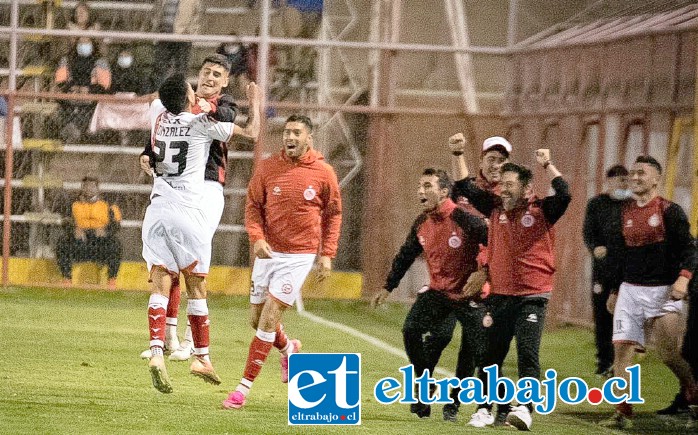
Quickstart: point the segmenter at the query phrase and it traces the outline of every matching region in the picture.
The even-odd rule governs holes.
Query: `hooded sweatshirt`
[[[316,253],[333,258],[336,254],[341,222],[341,198],[336,173],[319,152],[310,149],[297,161],[293,161],[282,151],[260,162],[249,184],[245,214],[245,224],[251,245],[262,239],[266,240],[273,251],[283,253]]]

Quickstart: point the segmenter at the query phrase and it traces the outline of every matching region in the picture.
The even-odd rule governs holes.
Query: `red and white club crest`
[[[649,226],[654,227],[655,227],[659,226],[660,222],[660,218],[659,217],[656,213],[649,217],[648,222]]]
[[[316,192],[313,188],[312,186],[309,186],[304,192],[303,194],[305,199],[309,201],[315,198],[316,194]]]
[[[460,237],[458,237],[455,233],[448,239],[448,243],[450,247],[455,249],[459,248],[462,244],[462,241]]]
[[[534,225],[535,221],[535,219],[531,214],[527,213],[521,218],[521,223],[524,227],[529,228]]]
[[[293,290],[293,288],[291,284],[290,283],[286,283],[282,285],[281,289],[282,293],[286,294],[290,294]]]

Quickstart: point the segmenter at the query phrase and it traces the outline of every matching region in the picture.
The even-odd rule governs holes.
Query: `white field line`
[[[311,313],[305,310],[297,310],[299,315],[319,324],[341,331],[350,335],[361,339],[373,345],[386,352],[408,361],[407,357],[403,349],[397,348],[377,338],[357,330],[347,325],[329,320]],[[625,432],[604,428],[594,423],[569,415],[558,415],[558,418],[572,420],[577,424],[596,430],[604,430],[604,433],[623,435]],[[454,377],[455,373],[436,366],[434,372],[445,377]]]
[[[377,347],[386,352],[401,358],[407,361],[408,360],[404,350],[393,346],[375,337],[364,333],[344,324],[328,320],[304,310],[305,311],[298,311],[299,315],[319,324],[341,331],[350,335],[361,339]],[[439,367],[435,367],[434,373],[446,377],[454,377],[455,373]]]

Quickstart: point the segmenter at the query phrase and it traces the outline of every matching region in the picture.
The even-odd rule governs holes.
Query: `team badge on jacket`
[[[656,227],[660,225],[660,220],[659,216],[655,213],[648,219],[648,222],[649,226],[654,227]]]
[[[275,186],[272,190],[272,194],[275,195],[281,195],[281,188],[279,186]]]
[[[315,198],[316,194],[316,192],[311,185],[304,191],[304,198],[309,201]]]
[[[521,223],[524,227],[529,228],[533,226],[535,222],[535,218],[529,213],[527,212],[521,219]]]
[[[459,248],[462,244],[462,241],[454,232],[453,235],[449,238],[448,243],[450,247],[455,249]]]
[[[500,224],[504,224],[508,223],[508,220],[506,215],[504,214],[500,214],[499,217],[499,222]]]

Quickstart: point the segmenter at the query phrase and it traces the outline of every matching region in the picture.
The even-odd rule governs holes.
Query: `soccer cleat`
[[[620,412],[616,411],[613,416],[598,423],[600,426],[608,428],[623,429],[632,429],[633,425],[632,418]]]
[[[222,381],[216,373],[210,361],[207,361],[199,357],[195,357],[190,367],[190,373],[193,375],[202,379],[206,382],[210,383],[214,385],[219,385]]]
[[[506,423],[516,428],[521,431],[529,431],[532,423],[532,417],[528,408],[522,405],[512,407],[506,418]]]
[[[481,428],[495,424],[494,423],[495,419],[490,410],[486,408],[479,408],[475,413],[471,415],[471,419],[468,423],[468,425],[478,428]]]
[[[420,418],[426,418],[430,417],[431,412],[431,408],[430,405],[421,403],[422,402],[418,402],[418,403],[410,405],[410,412],[417,415]]]
[[[169,355],[172,351],[172,349],[176,349],[178,347],[172,347],[176,344],[178,344],[178,338],[176,337],[172,340],[166,342],[164,347],[163,352],[165,355]],[[150,348],[145,350],[140,354],[140,359],[149,359],[153,356],[152,355]],[[170,360],[172,360],[171,357]]]
[[[452,404],[448,404],[444,405],[442,413],[443,415],[443,420],[455,423],[457,422],[457,415],[459,410],[457,405],[454,403]]]
[[[688,403],[683,392],[679,392],[675,397],[671,404],[665,408],[659,410],[655,413],[660,416],[673,416],[685,414],[689,412]]]
[[[192,341],[185,340],[169,355],[168,360],[173,361],[186,361],[190,359],[194,352],[193,345]]]
[[[150,359],[149,365],[153,386],[162,393],[170,393],[173,391],[165,365],[164,358],[161,356],[155,356]]]
[[[235,390],[229,394],[227,398],[223,401],[222,405],[224,409],[238,409],[245,405],[246,399],[245,395],[239,391]]]
[[[288,383],[288,355],[283,355],[280,357],[281,373],[281,383]],[[294,339],[290,341],[293,343],[293,353],[297,353],[301,351],[302,345],[301,340]]]

